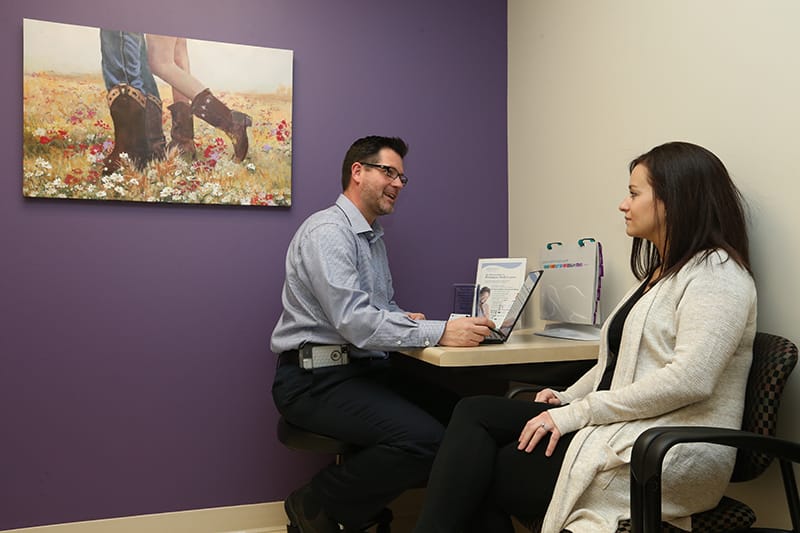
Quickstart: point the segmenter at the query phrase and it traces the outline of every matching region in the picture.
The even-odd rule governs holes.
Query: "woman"
[[[603,326],[598,363],[563,393],[545,389],[531,403],[495,397],[475,397],[462,400],[457,406],[433,466],[426,501],[415,531],[419,533],[463,530],[513,532],[509,514],[528,520],[543,519],[542,533],[614,533],[619,520],[629,517],[629,458],[634,441],[648,427],[664,425],[706,425],[739,428],[756,326],[756,292],[749,264],[748,241],[742,198],[721,161],[705,148],[679,141],[656,147],[630,162],[629,194],[618,207],[625,215],[626,233],[633,238],[630,267],[641,284],[626,295]],[[688,531],[691,514],[715,507],[728,483],[735,458],[734,449],[702,444],[679,446],[668,455],[664,473],[663,518]]]
[[[229,108],[211,93],[210,89],[191,74],[186,38],[146,34],[148,60],[151,71],[172,86],[173,104],[169,106],[172,118],[171,140],[166,149],[175,149],[186,158],[195,159],[193,114],[227,133],[232,142],[234,151],[233,161],[242,162],[247,154],[249,147],[247,128],[253,124],[249,115]]]

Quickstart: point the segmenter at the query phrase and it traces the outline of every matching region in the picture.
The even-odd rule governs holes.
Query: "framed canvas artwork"
[[[291,206],[293,51],[23,19],[23,193],[24,197],[218,205]]]

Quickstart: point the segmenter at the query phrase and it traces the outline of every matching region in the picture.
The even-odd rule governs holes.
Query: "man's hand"
[[[446,346],[452,346],[469,347],[476,346],[487,336],[491,333],[490,329],[495,327],[493,322],[485,317],[465,317],[447,321],[443,335],[439,341],[439,345]]]
[[[424,319],[425,321],[426,317],[423,313],[407,312],[406,315],[407,316],[413,320],[419,321]]]

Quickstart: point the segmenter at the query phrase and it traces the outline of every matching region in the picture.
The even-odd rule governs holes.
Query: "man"
[[[339,523],[347,530],[357,530],[404,490],[424,483],[444,431],[443,425],[457,398],[390,371],[386,352],[400,348],[438,345],[477,346],[494,326],[488,318],[462,318],[449,321],[426,320],[422,313],[404,312],[393,300],[393,288],[379,216],[390,214],[407,182],[402,163],[408,147],[400,138],[371,136],[357,140],[346,153],[342,169],[342,191],[335,205],[310,216],[300,227],[289,245],[286,260],[286,277],[282,297],[284,309],[272,334],[271,349],[279,355],[272,395],[281,414],[293,424],[358,445],[362,449],[341,465],[332,465],[319,472],[309,484],[292,493],[284,503],[289,520],[303,533],[339,531]]]
[[[107,99],[114,128],[114,149],[105,159],[102,174],[109,175],[120,170],[127,165],[122,154],[126,154],[131,166],[140,171],[152,160],[164,159],[166,142],[162,126],[162,104],[157,86],[148,63],[145,34],[101,29],[100,34],[102,72],[107,91]]]

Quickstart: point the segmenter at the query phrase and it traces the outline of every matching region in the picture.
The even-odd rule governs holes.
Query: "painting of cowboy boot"
[[[286,50],[150,34],[146,30],[135,32],[23,19],[23,193],[24,197],[138,202],[287,207],[291,205],[293,52]]]

